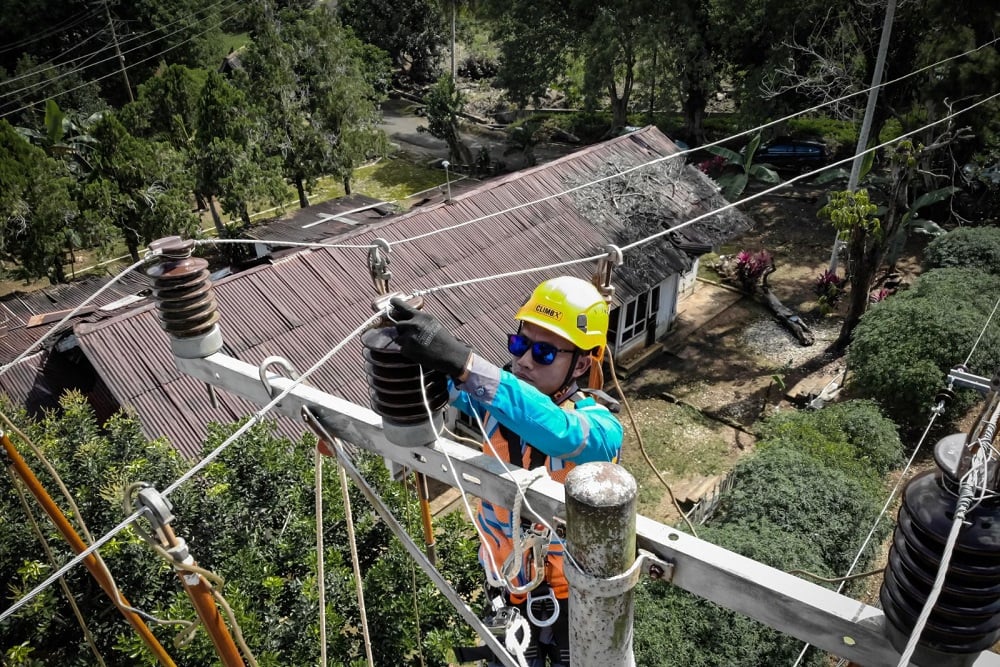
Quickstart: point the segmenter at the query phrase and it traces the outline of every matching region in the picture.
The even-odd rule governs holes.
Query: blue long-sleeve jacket
[[[576,402],[574,410],[564,410],[536,388],[477,356],[472,362],[468,379],[458,388],[453,388],[451,397],[453,405],[470,416],[474,407],[481,417],[486,411],[501,424],[520,436],[524,442],[552,457],[578,464],[596,461],[615,461],[619,455],[622,442],[623,429],[617,418],[607,409],[589,397]]]

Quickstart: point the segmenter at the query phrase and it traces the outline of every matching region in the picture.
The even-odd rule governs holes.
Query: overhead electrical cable
[[[146,58],[128,64],[125,68],[127,70],[152,60],[158,59],[165,54],[176,49],[197,38],[220,27],[229,20],[228,18],[174,45],[170,46],[155,54]],[[53,94],[44,98],[47,100],[55,98],[85,87],[102,80],[114,76],[119,76],[122,70],[118,69],[93,79],[84,83]],[[39,100],[39,101],[0,114],[0,119],[30,108],[46,100]]]
[[[49,27],[42,31],[33,34],[30,38],[26,38],[10,43],[0,49],[1,54],[21,48],[36,42],[48,39],[54,35],[66,32],[90,18],[97,18],[100,10],[96,9],[92,9],[71,17],[67,17],[57,24]]]
[[[58,80],[82,71],[91,67],[111,61],[120,59],[117,53],[103,59],[78,67],[72,68],[44,81],[33,84],[11,91],[6,91],[0,92],[0,99],[47,85]],[[168,33],[160,35],[152,39],[137,46],[121,51],[122,56],[135,51],[146,48],[159,41],[183,31],[191,26],[184,25]],[[30,72],[11,79],[0,82],[0,84],[5,84],[9,82],[30,76],[40,72]],[[195,15],[191,15],[174,21],[164,25],[161,29],[187,19],[196,19]],[[207,7],[202,11],[208,11],[227,0],[217,0],[214,4]],[[239,3],[239,0],[233,0],[223,9],[227,9]],[[91,57],[97,55],[106,49],[101,49],[83,57]],[[126,69],[140,63],[145,62],[148,58],[128,65]],[[215,28],[221,27],[227,19],[223,19]],[[120,44],[125,42],[132,41],[131,39],[120,40]],[[165,50],[157,55],[161,55],[175,47]],[[94,82],[106,77],[101,77],[92,81]],[[194,38],[191,38],[181,43],[189,41]],[[203,32],[195,36],[200,36]]]
[[[891,80],[794,113],[713,142],[649,160],[607,176],[601,177],[565,190],[494,212],[475,217],[466,221],[411,237],[390,241],[390,245],[394,245],[411,242],[459,228],[511,212],[534,206],[589,187],[618,178],[638,170],[660,163],[725,143],[740,137],[756,133],[767,128],[845,100],[900,81],[949,61],[977,51],[1000,40],[999,37],[977,48],[950,57]],[[875,149],[868,149],[852,157],[806,175],[811,175],[825,169],[852,161],[855,157]],[[978,105],[978,103],[967,107],[958,113]],[[784,183],[791,183],[801,178],[795,178]],[[932,126],[934,122],[921,129]],[[986,100],[993,99],[995,95]]]
[[[65,57],[91,40],[95,38],[106,34],[106,29],[102,29],[93,33],[62,52],[42,63],[39,63],[39,67],[10,78],[0,81],[0,85],[5,87],[13,82],[43,74],[48,71],[69,65],[73,66],[75,71],[81,71],[86,68],[78,66],[81,64],[73,61],[89,59],[101,53],[112,46],[110,42],[103,45],[100,49],[68,59],[63,62],[56,63],[55,59]],[[27,88],[45,86],[48,82],[57,79],[53,77],[31,85]],[[0,92],[0,98],[5,97],[5,93]]]
[[[296,386],[303,381],[378,317],[382,314],[375,313],[296,380],[214,450],[163,491],[162,495],[166,496],[199,472],[222,453],[226,448],[258,422]],[[66,572],[109,541],[142,515],[144,511],[137,511],[33,589],[0,615],[0,624]],[[783,183],[691,219],[676,226],[641,239],[621,248],[623,252],[633,249],[713,215],[771,193],[784,186],[854,160],[854,156],[797,176]],[[505,277],[553,269],[595,260],[606,256],[602,254],[545,266],[482,277],[419,290],[415,294],[428,294],[443,290]],[[858,154],[874,151],[952,119],[970,110],[997,98],[1000,93],[996,93],[962,109],[891,140],[865,150]],[[52,333],[54,327],[14,361],[0,368],[0,376],[22,359]],[[611,178],[617,177],[646,166],[668,159],[680,153],[662,157],[618,173]],[[86,304],[111,285],[109,283],[64,318],[57,326],[61,326]],[[503,213],[499,212],[434,232],[445,231]],[[412,241],[433,234],[429,233],[396,242]],[[144,259],[130,267],[118,277],[144,263]],[[527,205],[554,198],[560,195],[552,195]],[[609,177],[596,179],[591,184],[607,181]],[[571,192],[586,186],[579,186],[566,191]],[[508,210],[515,210],[526,205],[519,205]],[[573,559],[567,551],[566,556]]]
[[[95,292],[72,310],[42,336],[27,348],[11,362],[0,367],[0,376],[2,376],[41,345],[44,341],[55,334],[65,324],[99,296],[109,289],[128,273],[148,262],[151,256],[143,258],[127,267],[113,277],[110,281]]]

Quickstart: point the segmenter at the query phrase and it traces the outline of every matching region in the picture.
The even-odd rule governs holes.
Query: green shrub
[[[856,400],[831,405],[817,411],[792,411],[780,413],[771,417],[758,427],[758,447],[764,449],[772,447],[789,447],[813,456],[827,465],[842,469],[846,472],[856,472],[875,478],[883,476],[902,462],[902,446],[894,423],[883,416],[874,401]]]
[[[948,267],[964,267],[978,269],[994,274],[1000,275],[1000,228],[990,226],[988,227],[961,227],[934,239],[926,248],[923,265],[925,269]]]
[[[716,141],[721,139],[725,139],[740,132],[745,128],[741,127],[739,119],[734,114],[713,114],[704,118],[703,123],[703,128],[708,141]]]
[[[858,128],[857,123],[824,117],[798,117],[788,121],[788,133],[792,136],[800,138],[818,138],[825,143],[831,155],[839,155],[854,151],[858,138]]]
[[[948,369],[965,361],[993,308],[995,295],[1000,293],[1000,277],[973,269],[945,268],[931,271],[923,275],[913,288],[873,307],[862,319],[855,332],[848,357],[853,373],[851,388],[857,395],[875,400],[898,425],[918,429],[926,419],[937,392],[942,388]],[[1000,361],[1000,334],[995,327],[988,327],[968,364],[975,371],[991,373]],[[978,399],[970,392],[961,392],[945,414],[949,417],[959,417]]]
[[[735,473],[738,477],[732,489],[723,495],[712,524],[736,523],[755,528],[770,523],[786,533],[807,537],[832,572],[843,573],[849,568],[878,511],[881,501],[881,485],[874,480],[826,465],[820,460],[788,445],[782,446],[775,445],[767,448],[737,465]]]
[[[693,667],[716,667],[722,665],[790,665],[801,650],[802,643],[744,615],[729,610],[675,587],[643,579],[636,590],[635,637],[634,644],[637,666],[658,667],[662,665],[681,665]],[[758,561],[783,569],[804,569],[821,575],[830,573],[808,536],[787,533],[772,523],[764,522],[756,525],[734,524],[703,528],[699,533],[702,538]],[[814,653],[801,664],[816,666],[823,664],[820,655]]]

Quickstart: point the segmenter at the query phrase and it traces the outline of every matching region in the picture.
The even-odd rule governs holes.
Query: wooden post
[[[566,548],[583,574],[596,579],[607,579],[624,574],[634,564],[636,552],[636,519],[637,485],[633,477],[620,465],[604,462],[582,464],[571,471],[565,481],[566,503]],[[634,667],[633,642],[634,595],[630,587],[613,596],[596,590],[567,574],[570,584],[570,634],[571,660],[574,667]],[[571,563],[566,562],[567,573],[572,567]]]

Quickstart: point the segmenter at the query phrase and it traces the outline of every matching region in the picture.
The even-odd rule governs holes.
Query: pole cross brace
[[[639,554],[630,568],[624,573],[607,578],[596,577],[580,570],[574,561],[568,559],[564,560],[564,574],[572,589],[584,591],[597,597],[608,598],[616,598],[623,595],[635,587],[641,575],[645,575],[655,579],[669,581],[672,577],[674,566],[672,562],[661,559],[649,551],[640,549]]]
[[[988,378],[971,373],[961,367],[956,367],[949,371],[947,378],[948,384],[954,383],[958,388],[972,389],[984,395],[993,389],[992,381]]]

